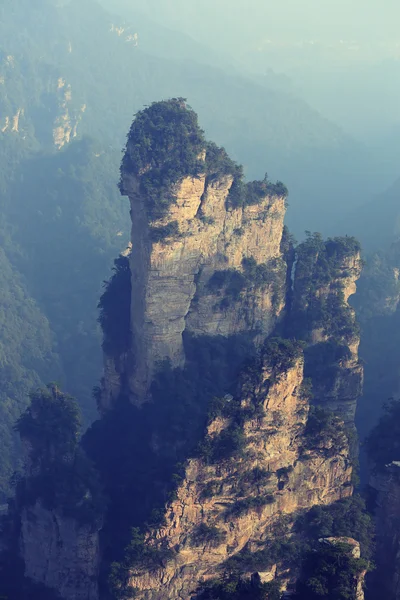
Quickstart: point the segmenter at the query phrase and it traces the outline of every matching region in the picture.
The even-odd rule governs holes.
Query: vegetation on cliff
[[[133,175],[139,179],[142,192],[146,198],[146,207],[150,221],[162,217],[174,201],[175,186],[186,177],[197,177],[204,172],[208,182],[227,176],[232,176],[232,183],[227,201],[230,206],[237,207],[248,204],[256,204],[267,196],[288,196],[288,190],[281,181],[273,185],[266,174],[262,181],[245,182],[243,167],[235,163],[228,155],[224,148],[219,148],[215,143],[205,141],[203,130],[199,127],[197,115],[186,103],[184,98],[173,99],[152,103],[149,107],[137,113],[129,132],[124,156],[121,166],[120,190],[122,194],[126,193],[124,178]]]
[[[254,574],[251,579],[246,579],[233,575],[228,575],[222,580],[216,580],[207,585],[195,598],[199,600],[280,600],[281,596],[280,586],[278,581],[274,581],[267,583],[262,583],[258,574]]]
[[[105,289],[101,297],[98,305],[99,315],[98,319],[103,331],[103,350],[109,356],[118,357],[127,352],[130,346],[131,334],[130,320],[131,302],[131,275],[128,256],[121,256],[114,261],[114,273],[110,280],[104,283]]]
[[[355,558],[352,554],[352,547],[345,543],[334,543],[322,542],[317,550],[312,550],[306,555],[302,567],[302,575],[297,587],[297,597],[301,600],[356,600],[357,584],[360,577],[368,568],[368,562],[363,559]]]
[[[323,333],[339,343],[345,340],[350,340],[359,333],[352,309],[347,304],[344,300],[343,287],[345,279],[352,275],[348,265],[349,261],[359,260],[360,244],[352,237],[344,237],[329,239],[325,242],[319,233],[312,234],[308,233],[307,239],[296,248],[297,257],[294,290],[292,328],[295,335],[304,338],[311,335],[313,330],[322,329]]]
[[[256,289],[270,287],[273,293],[272,300],[274,306],[277,306],[283,298],[285,290],[283,283],[285,281],[285,274],[287,267],[286,263],[280,258],[272,258],[266,263],[259,263],[252,257],[242,259],[242,270],[234,269],[216,270],[207,283],[207,287],[210,292],[217,295],[222,296],[221,301],[215,305],[217,309],[226,309],[234,302],[238,301],[243,291]]]
[[[27,448],[28,460],[28,472],[18,480],[17,497],[20,506],[34,505],[39,499],[48,510],[60,510],[66,516],[73,517],[85,523],[95,523],[102,519],[105,504],[98,476],[92,464],[79,446],[80,424],[80,412],[77,402],[71,397],[61,392],[55,384],[52,384],[31,394],[31,404],[18,420],[16,428]]]
[[[148,214],[151,219],[160,218],[167,210],[174,199],[173,186],[187,176],[197,177],[204,169],[204,161],[201,156],[206,146],[203,131],[199,128],[197,114],[186,105],[186,100],[182,98],[175,98],[170,100],[152,103],[148,108],[138,112],[133,122],[128,136],[125,154],[121,166],[121,176],[120,189],[124,194],[124,174],[131,174],[140,178],[140,186],[146,197]]]

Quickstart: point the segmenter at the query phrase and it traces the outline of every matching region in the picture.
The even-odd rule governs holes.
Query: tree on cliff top
[[[153,103],[145,109],[137,113],[128,135],[126,149],[121,168],[120,190],[124,194],[123,177],[124,171],[140,176],[141,188],[147,196],[149,204],[149,215],[153,217],[159,216],[166,210],[173,200],[170,188],[186,176],[197,176],[204,168],[204,163],[201,159],[201,154],[206,146],[203,130],[199,127],[197,114],[187,106],[185,99],[181,98],[172,99]]]
[[[45,388],[39,389],[30,395],[31,404],[18,420],[15,427],[23,440],[29,442],[29,456],[31,465],[24,477],[19,478],[17,489],[17,495],[20,506],[31,506],[39,499],[48,510],[61,510],[66,517],[72,517],[83,523],[98,526],[101,521],[105,506],[105,501],[97,472],[79,444],[81,421],[79,407],[75,399],[64,393],[54,384],[50,384]]]
[[[124,183],[124,174],[130,173],[140,178],[141,189],[147,199],[147,208],[150,219],[160,218],[165,213],[174,199],[173,186],[187,176],[195,177],[205,171],[210,181],[219,176],[232,175],[233,181],[228,198],[231,206],[239,206],[247,204],[256,204],[265,196],[287,196],[288,190],[280,181],[273,185],[266,175],[263,181],[244,182],[243,167],[232,160],[224,149],[211,142],[205,141],[204,132],[199,126],[197,114],[188,106],[182,97],[156,102],[145,109],[137,113],[129,132],[124,156],[121,167],[120,190],[122,194],[127,193]]]
[[[31,404],[18,420],[15,427],[22,439],[27,440],[31,447],[31,459],[35,462],[50,461],[56,457],[60,459],[74,453],[77,447],[81,423],[79,407],[76,401],[70,396],[61,392],[56,384],[50,384],[45,388],[36,390],[30,394]]]

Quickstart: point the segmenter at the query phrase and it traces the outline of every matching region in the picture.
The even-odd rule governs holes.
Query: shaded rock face
[[[256,378],[250,377],[243,382],[239,395],[238,406],[246,413],[254,403],[258,406],[257,414],[246,418],[243,425],[243,445],[239,455],[215,463],[201,459],[189,460],[183,480],[177,491],[176,499],[166,507],[165,525],[148,535],[147,543],[153,547],[173,550],[173,557],[165,563],[163,568],[150,568],[138,565],[132,569],[131,586],[136,589],[137,597],[149,600],[177,598],[188,600],[199,585],[223,573],[225,562],[245,549],[261,549],[274,525],[284,516],[291,517],[298,511],[319,504],[325,505],[351,495],[351,469],[346,445],[330,454],[331,441],[327,440],[317,448],[306,448],[304,434],[310,406],[308,398],[303,394],[303,360],[300,356],[286,369],[273,368],[266,359]],[[214,419],[208,426],[208,440],[214,442],[230,428],[235,417],[222,416]],[[265,580],[273,579],[276,571],[271,564],[271,572],[263,573]]]
[[[98,600],[98,581],[100,557],[98,532],[87,526],[79,526],[76,520],[64,517],[56,511],[49,511],[38,501],[34,506],[23,508],[21,516],[20,552],[25,561],[25,575],[35,582],[43,584],[59,593],[61,597],[70,600]]]
[[[353,428],[357,402],[362,392],[363,380],[363,367],[359,360],[358,352],[360,341],[360,335],[355,316],[355,312],[347,300],[356,292],[356,283],[361,274],[362,264],[360,252],[355,241],[350,244],[349,238],[336,238],[327,242],[319,241],[314,249],[306,248],[307,242],[301,246],[295,272],[292,321],[300,320],[303,324],[303,331],[296,332],[300,338],[307,340],[308,348],[306,355],[306,376],[313,378],[313,394],[315,403],[334,412],[349,426]],[[335,243],[337,247],[334,254],[330,247]]]
[[[345,544],[349,549],[349,554],[353,557],[351,558],[360,559],[361,555],[361,550],[360,543],[352,538],[346,537],[331,537],[329,538],[324,538],[320,540],[320,544],[330,544],[328,545]],[[366,570],[357,575],[355,595],[355,600],[364,600],[365,596],[364,591]]]
[[[386,467],[384,473],[373,474],[370,479],[370,486],[375,492],[376,551],[375,556],[376,569],[370,576],[372,589],[389,600],[396,600],[400,598],[400,463],[393,463]]]
[[[228,205],[227,198],[233,182],[233,176],[224,176],[211,182],[205,174],[185,178],[173,188],[174,201],[161,219],[150,221],[146,209],[149,200],[141,190],[140,178],[123,171],[123,190],[130,198],[132,223],[132,251],[130,257],[132,280],[131,324],[132,334],[132,356],[125,363],[131,398],[138,404],[147,399],[149,387],[158,364],[168,359],[172,367],[182,367],[185,362],[183,334],[228,336],[243,333],[252,334],[257,345],[272,331],[284,308],[287,269],[281,250],[285,204],[285,196],[265,196],[257,204],[234,208]],[[229,288],[229,272],[238,278],[244,273],[243,262],[246,258],[266,267],[269,274],[268,281],[257,283],[243,279],[234,290]],[[177,232],[160,241],[154,241],[154,230],[167,227],[173,223]]]

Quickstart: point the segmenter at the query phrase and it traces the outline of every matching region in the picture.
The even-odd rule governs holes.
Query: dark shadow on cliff
[[[85,449],[100,471],[110,503],[102,533],[104,578],[111,562],[122,560],[125,549],[130,541],[132,527],[144,528],[149,524],[159,523],[163,516],[163,508],[182,478],[184,460],[194,455],[205,428],[209,403],[213,397],[236,391],[238,373],[247,360],[256,353],[252,338],[248,336],[215,337],[207,336],[196,338],[186,335],[184,340],[187,362],[184,369],[172,369],[168,362],[161,364],[151,389],[152,401],[139,408],[131,403],[126,394],[122,393],[114,408],[88,430],[83,441]]]

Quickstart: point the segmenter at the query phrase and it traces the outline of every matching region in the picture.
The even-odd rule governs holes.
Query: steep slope
[[[138,115],[129,136],[121,173],[121,191],[130,197],[133,241],[130,263],[132,278],[131,323],[132,333],[130,365],[126,365],[123,375],[128,379],[130,392],[139,404],[145,399],[154,375],[155,366],[168,359],[173,369],[185,363],[184,337],[250,335],[259,343],[271,332],[284,306],[287,267],[281,250],[286,194],[285,186],[263,182],[243,183],[240,168],[227,157],[225,151],[205,142],[193,112],[187,111],[181,100],[155,104]],[[116,391],[105,388],[103,405],[107,406],[122,388],[119,384]],[[139,156],[137,148],[146,141],[150,150],[143,156]],[[172,132],[170,124],[173,119],[182,121]],[[151,157],[158,145],[157,158]],[[183,150],[182,145],[186,137],[188,141]],[[158,181],[161,187],[154,189]],[[167,146],[161,149],[164,140]]]
[[[353,237],[343,237],[328,239],[325,243],[319,234],[313,234],[297,248],[297,254],[289,332],[306,341],[308,345],[306,352],[306,377],[313,377],[313,389],[314,403],[329,409],[337,414],[353,428],[357,402],[362,390],[363,376],[363,369],[358,356],[360,333],[355,317],[355,310],[348,304],[349,297],[356,293],[356,283],[360,276],[362,268],[360,245]]]
[[[283,518],[288,532],[299,510],[308,509],[315,504],[329,504],[352,494],[347,438],[339,422],[335,435],[322,431],[314,439],[306,434],[310,403],[304,392],[303,359],[300,345],[272,341],[266,345],[261,361],[254,364],[245,377],[235,399],[222,400],[209,423],[201,457],[188,462],[183,480],[176,493],[176,498],[166,508],[165,521],[161,528],[150,532],[146,540],[147,547],[157,549],[166,556],[163,568],[147,565],[145,553],[132,568],[129,583],[139,598],[189,598],[198,587],[215,578],[235,564],[244,573],[251,574],[252,552],[265,553],[263,577],[274,578],[274,563],[285,561],[285,552],[271,561],[267,551],[273,539],[273,530]]]

